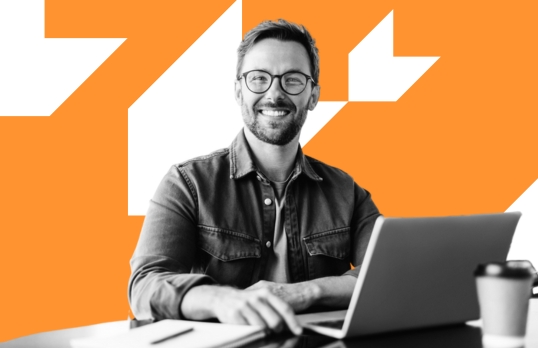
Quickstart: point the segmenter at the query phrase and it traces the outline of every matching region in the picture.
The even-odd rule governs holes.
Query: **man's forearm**
[[[203,285],[201,286],[193,287],[184,296],[180,306],[180,311],[185,318],[193,320],[203,320],[216,317],[214,310],[214,300],[222,296],[226,296],[226,292],[229,292],[230,288],[214,285]]]
[[[346,307],[349,305],[357,279],[353,276],[349,275],[344,275],[342,276],[328,277],[320,278],[305,282],[306,283],[310,283],[319,289],[317,298],[313,301],[312,305],[317,305],[329,307]]]

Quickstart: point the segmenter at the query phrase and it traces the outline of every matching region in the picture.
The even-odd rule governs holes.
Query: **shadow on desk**
[[[447,347],[470,348],[482,348],[481,337],[481,329],[462,325],[458,326],[407,332],[380,336],[375,336],[343,341],[336,341],[323,346],[325,348],[350,348],[354,347],[369,348],[394,347],[405,348],[409,347],[418,348],[434,347],[439,348]]]
[[[320,347],[325,348],[388,348],[392,347],[405,348],[441,348],[445,347],[472,348],[482,348],[480,328],[463,325],[456,326],[408,331],[400,333],[386,334],[352,339],[338,340],[309,332],[299,337],[289,336],[268,337],[262,341],[255,342],[243,347],[248,348],[316,348]]]

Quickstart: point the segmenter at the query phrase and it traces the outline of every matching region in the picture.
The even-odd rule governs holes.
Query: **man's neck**
[[[272,181],[283,182],[289,177],[295,163],[295,159],[297,154],[299,134],[289,143],[282,146],[266,143],[258,139],[248,128],[244,128],[245,136],[254,156],[254,160],[259,169],[266,175],[268,179]]]

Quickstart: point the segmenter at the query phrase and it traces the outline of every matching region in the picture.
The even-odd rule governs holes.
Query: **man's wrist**
[[[300,306],[307,306],[304,308],[307,308],[318,303],[322,299],[323,295],[323,291],[320,285],[314,280],[310,280],[302,283],[290,284],[297,287],[290,290],[296,294],[296,298],[302,305]]]
[[[319,303],[323,296],[323,290],[321,286],[314,280],[315,281],[308,281],[303,283],[305,286],[303,291],[302,292],[304,297],[304,302],[308,304],[308,307],[318,304]]]
[[[203,320],[217,317],[214,310],[218,300],[217,300],[220,296],[224,296],[228,288],[216,285],[201,285],[192,288],[186,293],[181,304],[180,310],[185,318],[193,320]]]

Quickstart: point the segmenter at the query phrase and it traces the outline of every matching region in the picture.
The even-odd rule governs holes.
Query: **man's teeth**
[[[261,110],[261,112],[263,115],[270,116],[283,116],[289,113],[287,112],[289,111],[279,110]]]

